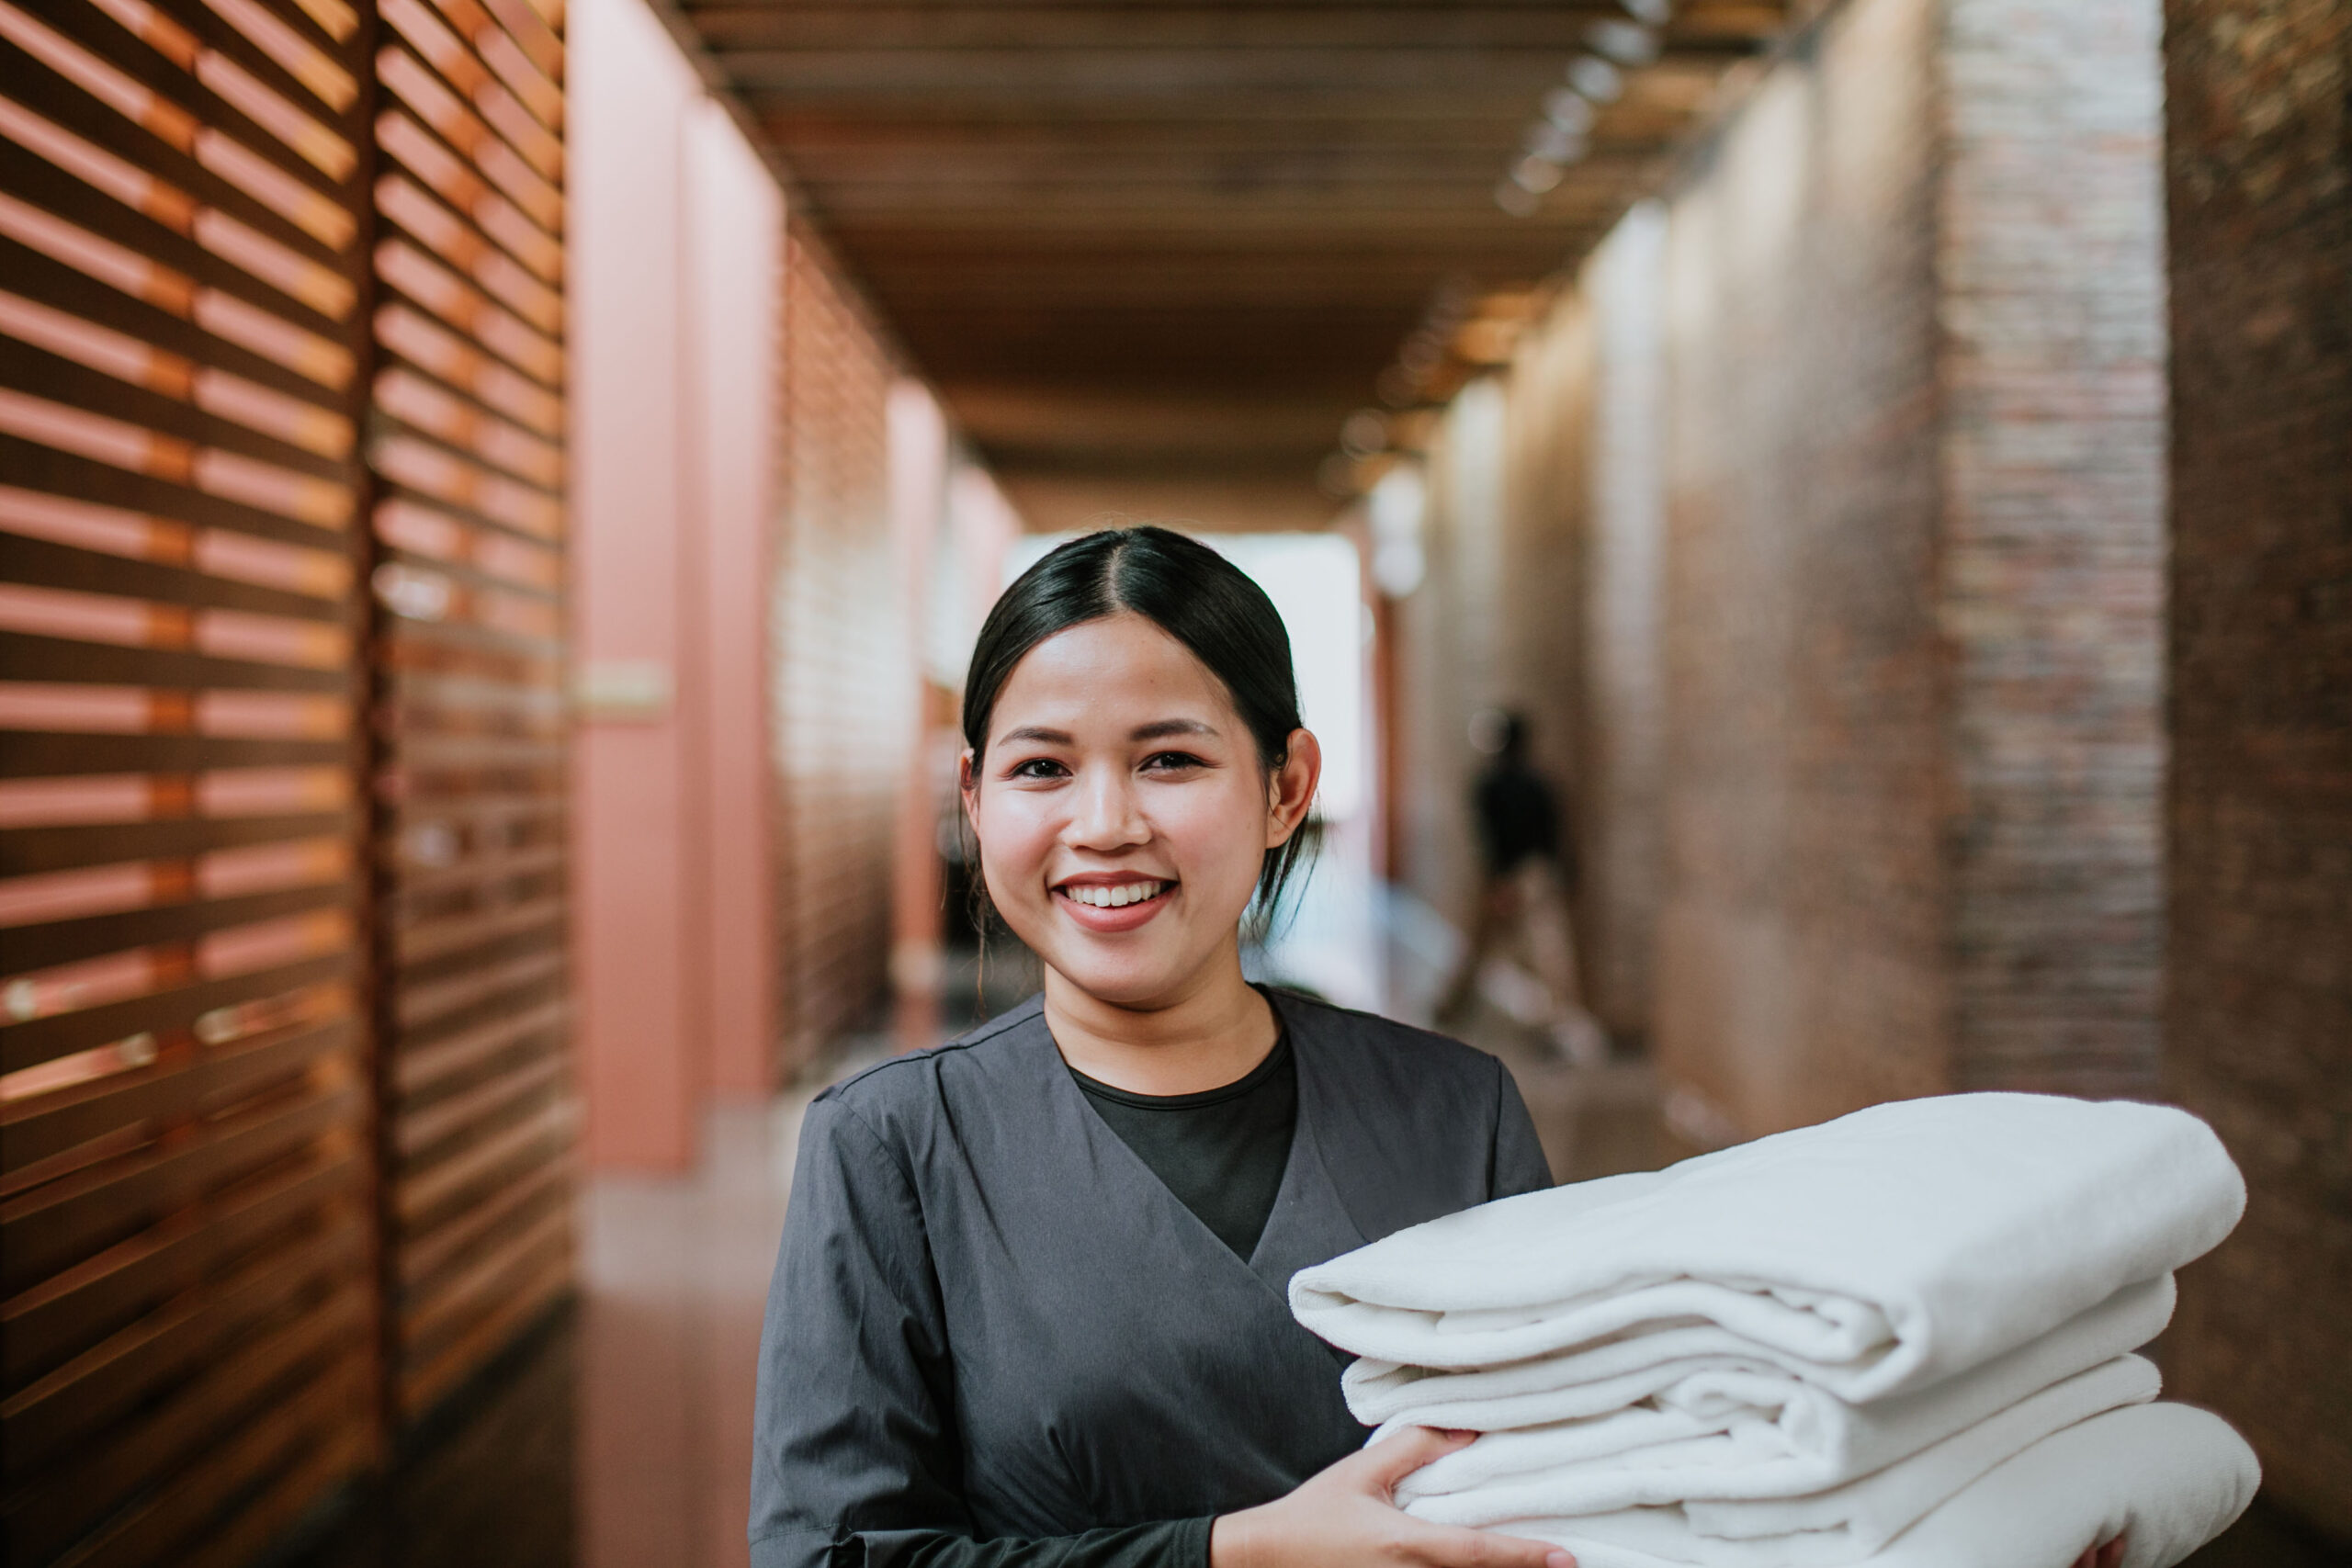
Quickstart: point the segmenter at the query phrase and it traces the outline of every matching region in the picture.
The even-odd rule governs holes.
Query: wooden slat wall
[[[0,0],[0,1558],[11,1564],[235,1563],[374,1452],[378,1442],[366,1049],[357,530],[365,20],[342,0],[213,0],[154,9],[139,0]]]
[[[868,1021],[888,984],[893,811],[911,725],[906,710],[915,690],[899,623],[889,532],[887,403],[894,367],[820,248],[796,230],[788,238],[785,276],[780,533],[773,556],[778,574],[772,678],[781,795],[779,928],[785,1077],[831,1040]]]
[[[570,1176],[577,1113],[568,1046],[562,660],[563,68],[560,0],[381,0],[379,81],[374,408],[368,457],[376,475],[374,591],[380,611],[376,682],[380,1077],[390,1393],[399,1418],[413,1419],[483,1363],[570,1286]]]

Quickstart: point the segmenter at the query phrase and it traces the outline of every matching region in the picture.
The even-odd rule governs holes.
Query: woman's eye
[[[1186,753],[1170,751],[1155,754],[1147,760],[1144,765],[1147,770],[1159,772],[1178,771],[1201,767],[1206,765],[1198,757]]]
[[[1051,759],[1038,758],[1022,761],[1010,770],[1008,777],[1035,780],[1058,778],[1066,772],[1060,763]]]

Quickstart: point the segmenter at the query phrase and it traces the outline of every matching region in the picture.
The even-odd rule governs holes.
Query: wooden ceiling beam
[[[886,190],[956,186],[1015,186],[1046,195],[1102,186],[1191,186],[1239,192],[1286,185],[1329,186],[1352,182],[1429,181],[1465,182],[1483,189],[1498,175],[1498,160],[1509,157],[1519,142],[1514,127],[1467,144],[1431,145],[1408,140],[1386,144],[1207,147],[1130,142],[1084,151],[1074,145],[971,145],[947,141],[801,148],[793,155],[794,171],[810,189],[867,186]],[[1611,136],[1593,161],[1656,156],[1678,144],[1670,134],[1639,138]]]
[[[1613,0],[1557,0],[1545,6],[1493,4],[1463,5],[1178,6],[989,5],[981,6],[797,5],[793,6],[688,5],[684,14],[712,49],[722,53],[769,49],[861,51],[1307,49],[1350,55],[1364,50],[1460,51],[1542,50],[1563,53],[1583,48],[1594,22],[1627,15]],[[1777,7],[1753,5],[1687,8],[1664,35],[1669,51],[1747,51],[1778,29]]]
[[[1168,113],[1218,115],[1227,108],[1295,114],[1316,103],[1362,104],[1376,116],[1385,100],[1493,106],[1498,97],[1529,105],[1561,78],[1566,52],[1498,49],[1428,51],[1405,49],[1164,49],[962,50],[732,50],[717,52],[717,62],[758,109],[768,101],[889,103],[914,96],[940,104],[1011,104],[1039,118],[1068,106],[1108,111],[1131,99]]]

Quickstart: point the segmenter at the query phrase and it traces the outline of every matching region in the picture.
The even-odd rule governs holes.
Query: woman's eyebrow
[[[999,738],[999,744],[1016,742],[1033,742],[1049,745],[1068,746],[1073,744],[1074,737],[1068,732],[1041,727],[1030,726],[1012,729]]]
[[[1171,718],[1159,721],[1137,728],[1130,732],[1131,741],[1144,741],[1185,734],[1215,739],[1218,733],[1215,728],[1198,720],[1183,718]]]

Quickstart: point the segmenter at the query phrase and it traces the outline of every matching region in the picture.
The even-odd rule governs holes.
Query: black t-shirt
[[[1214,1089],[1177,1096],[1146,1096],[1104,1084],[1070,1068],[1071,1076],[1103,1120],[1186,1206],[1240,1258],[1249,1259],[1271,1214],[1286,1168],[1297,1112],[1296,1069],[1286,1032],[1263,1061],[1246,1077]]]

